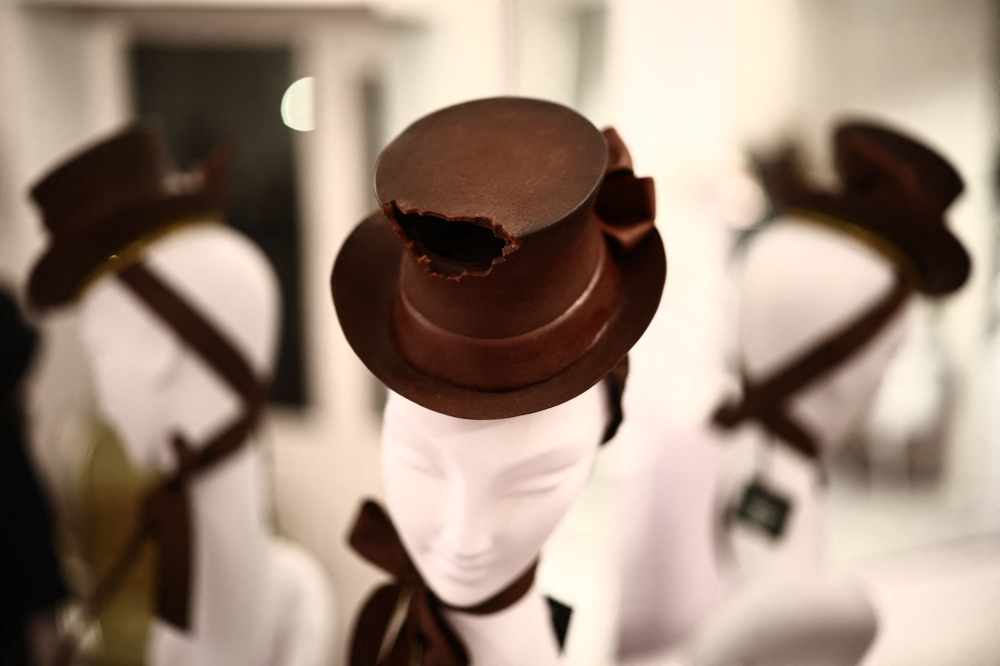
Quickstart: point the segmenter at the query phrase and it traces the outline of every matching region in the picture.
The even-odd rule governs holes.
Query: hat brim
[[[376,211],[359,224],[346,241],[336,261],[331,280],[335,306],[341,326],[350,345],[369,370],[390,389],[426,408],[454,417],[477,420],[506,418],[540,411],[570,400],[596,384],[618,364],[647,328],[658,307],[666,275],[666,259],[661,238],[655,229],[637,246],[627,253],[608,243],[621,275],[621,305],[616,317],[595,345],[579,360],[561,372],[541,382],[509,391],[481,391],[459,387],[421,372],[408,363],[398,352],[391,338],[390,318],[404,245],[382,213]]]
[[[79,233],[61,238],[50,245],[36,263],[28,282],[29,301],[37,308],[47,308],[67,303],[77,297],[80,289],[95,271],[105,263],[112,254],[122,250],[130,244],[176,220],[197,215],[222,211],[226,193],[220,188],[207,188],[190,194],[170,196],[138,206],[121,210],[112,215],[95,220]]]

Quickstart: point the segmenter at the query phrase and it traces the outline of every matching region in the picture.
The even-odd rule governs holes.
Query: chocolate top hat
[[[33,269],[28,286],[29,299],[35,307],[54,306],[71,300],[88,277],[114,254],[135,241],[171,223],[184,218],[221,210],[227,195],[223,173],[229,156],[219,151],[208,158],[199,173],[181,174],[175,173],[162,133],[156,125],[143,124],[130,127],[76,155],[48,174],[32,190],[32,196],[40,208],[51,242]]]
[[[942,295],[955,291],[964,284],[971,270],[970,257],[958,239],[946,226],[944,212],[963,190],[963,183],[957,172],[941,155],[914,139],[888,128],[864,122],[847,122],[839,125],[834,134],[836,168],[841,180],[840,192],[825,191],[806,184],[791,148],[775,158],[758,162],[763,184],[778,211],[800,213],[849,232],[860,231],[862,237],[874,235],[875,245],[897,260],[918,290],[931,295]]]
[[[602,134],[582,116],[557,104],[523,98],[497,98],[470,102],[441,110],[414,123],[383,151],[376,168],[375,189],[383,211],[371,215],[355,229],[338,255],[332,278],[335,306],[347,339],[366,366],[391,389],[432,410],[462,418],[481,419],[504,418],[552,407],[586,391],[614,368],[647,327],[659,303],[667,269],[662,244],[654,226],[653,180],[634,177],[627,150],[613,130]]]

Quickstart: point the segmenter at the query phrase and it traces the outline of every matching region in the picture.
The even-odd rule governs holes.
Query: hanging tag
[[[757,479],[753,479],[746,487],[736,512],[736,516],[739,521],[767,534],[773,539],[779,538],[783,534],[791,507],[790,500],[770,490]]]

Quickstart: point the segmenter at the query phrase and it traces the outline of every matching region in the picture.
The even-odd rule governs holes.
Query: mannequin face
[[[406,548],[425,580],[440,598],[453,605],[468,606],[486,600],[517,578],[538,557],[541,547],[588,482],[606,423],[605,389],[600,384],[572,401],[542,412],[502,420],[482,421],[459,419],[434,413],[392,393],[386,407],[383,434],[383,470],[388,508]]]

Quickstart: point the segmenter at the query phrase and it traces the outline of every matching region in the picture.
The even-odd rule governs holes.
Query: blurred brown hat
[[[412,124],[383,151],[376,168],[375,191],[382,208],[357,226],[339,253],[332,276],[334,303],[346,338],[366,366],[392,390],[434,411],[469,419],[503,418],[538,411],[565,402],[596,384],[618,364],[646,329],[658,306],[667,270],[663,246],[654,224],[653,182],[634,177],[627,149],[612,129],[602,134],[582,116],[558,104],[521,98],[496,98],[465,103],[436,112]]]
[[[866,122],[844,122],[837,126],[834,136],[836,170],[841,182],[839,191],[824,191],[806,182],[793,149],[787,149],[775,157],[758,161],[762,183],[778,212],[801,213],[820,221],[868,232],[892,248],[891,254],[901,256],[909,268],[917,289],[929,295],[943,295],[959,289],[969,277],[972,261],[962,244],[946,225],[945,211],[964,189],[961,177],[944,158],[926,145],[893,129]]]
[[[229,152],[222,149],[213,153],[196,173],[182,174],[175,171],[161,130],[154,124],[137,124],[81,152],[58,166],[32,188],[31,194],[41,210],[44,224],[49,233],[49,246],[34,266],[28,285],[29,300],[36,307],[55,306],[73,299],[86,280],[112,256],[138,240],[184,218],[222,210],[227,191],[224,174]]]

